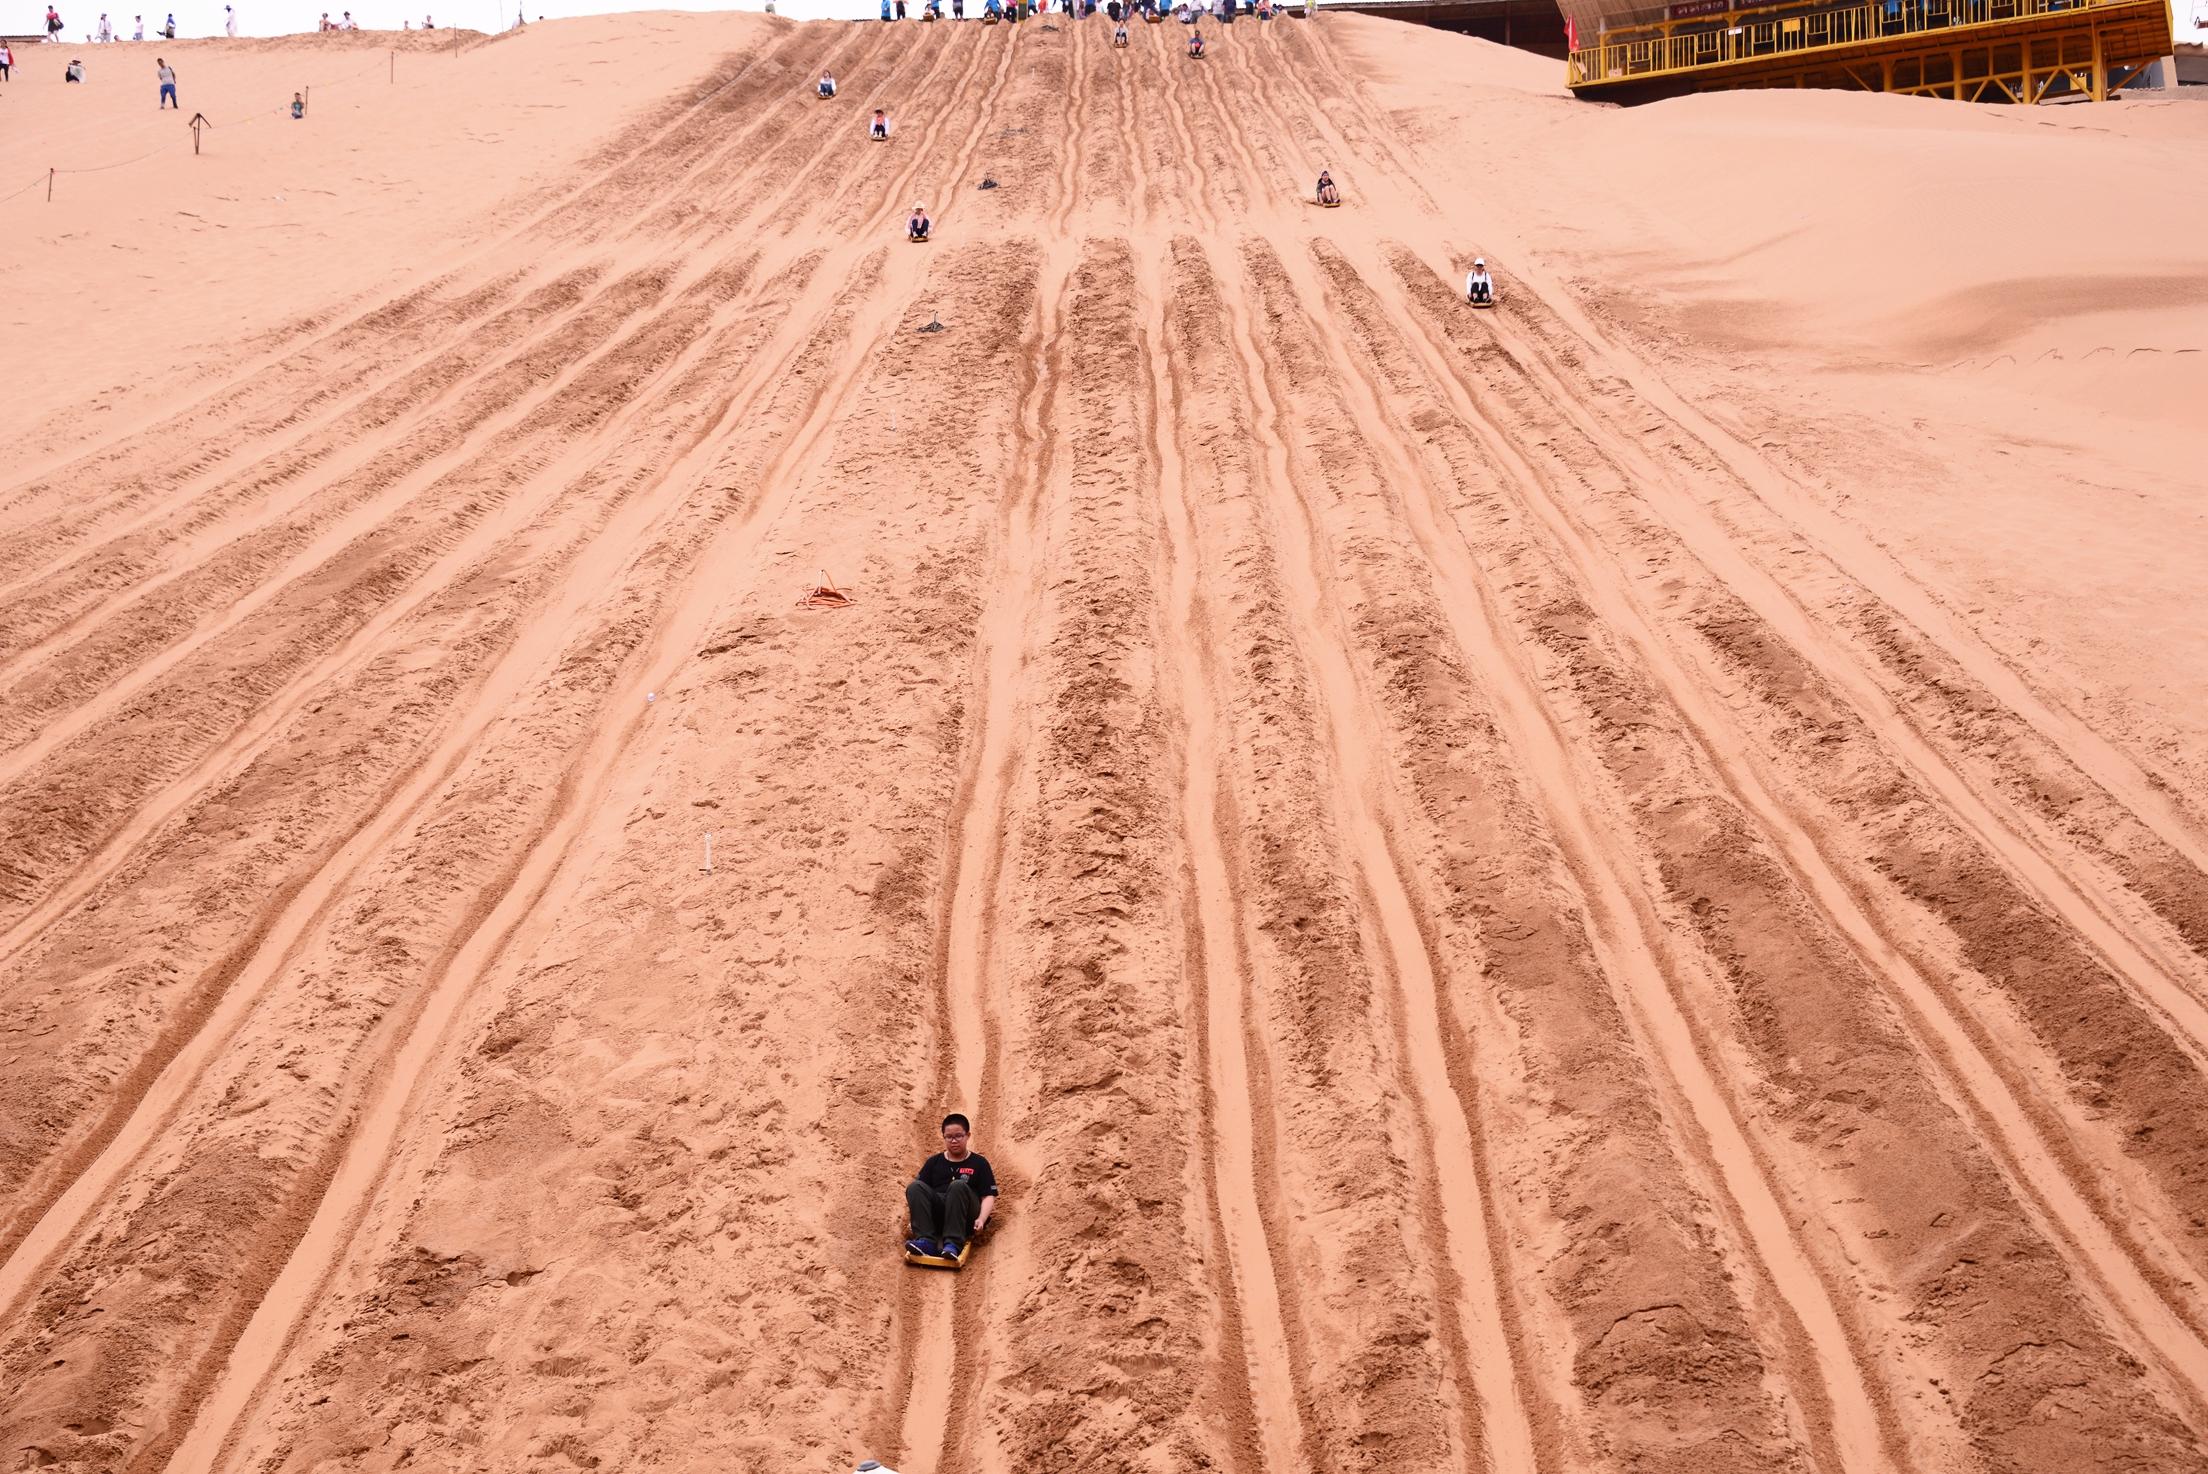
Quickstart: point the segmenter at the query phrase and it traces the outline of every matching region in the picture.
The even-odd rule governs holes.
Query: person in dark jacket
[[[904,1247],[913,1254],[957,1259],[966,1243],[980,1233],[997,1205],[999,1189],[987,1159],[970,1148],[971,1127],[966,1115],[952,1112],[940,1123],[944,1149],[926,1160],[906,1189],[911,1235]]]

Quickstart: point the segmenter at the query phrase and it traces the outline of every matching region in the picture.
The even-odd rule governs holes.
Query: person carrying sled
[[[1466,294],[1468,303],[1474,305],[1492,305],[1494,301],[1494,285],[1483,258],[1476,259],[1466,281]]]
[[[971,1126],[966,1116],[953,1112],[940,1123],[944,1149],[926,1160],[906,1189],[911,1235],[905,1246],[908,1252],[925,1257],[959,1258],[965,1244],[981,1233],[996,1206],[999,1190],[988,1160],[970,1149]]]

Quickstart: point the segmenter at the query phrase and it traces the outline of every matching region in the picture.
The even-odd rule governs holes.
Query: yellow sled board
[[[952,1270],[960,1269],[972,1253],[974,1241],[970,1239],[962,1242],[960,1254],[955,1258],[938,1255],[919,1255],[905,1249],[903,1256],[906,1263],[918,1266]]]
[[[1337,199],[1332,201],[1324,200],[1315,201],[1321,208],[1337,208],[1341,207],[1341,201]]]

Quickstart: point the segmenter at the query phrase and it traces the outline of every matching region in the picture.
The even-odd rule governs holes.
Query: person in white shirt
[[[114,39],[112,27],[107,13],[102,13],[98,24],[97,39],[100,43],[111,43]]]
[[[233,6],[225,5],[225,31],[228,36],[234,38],[237,34],[237,20]]]
[[[836,94],[836,83],[832,75],[829,71],[824,70],[818,84],[818,95],[824,99],[833,98]]]
[[[1491,305],[1494,301],[1494,285],[1485,265],[1484,258],[1477,258],[1467,278],[1466,293],[1468,303],[1475,305]]]
[[[144,39],[144,26],[142,16],[136,16],[134,22],[133,41],[141,43]]]

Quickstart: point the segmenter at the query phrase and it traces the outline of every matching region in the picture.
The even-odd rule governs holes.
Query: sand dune
[[[2208,519],[2199,500],[2208,110],[2149,101],[2036,113],[1820,94],[1708,97],[1626,111],[1571,102],[1550,62],[1355,16],[1220,29],[1197,64],[1171,25],[896,26],[657,15],[548,25],[447,51],[299,41],[176,45],[187,105],[237,119],[194,159],[128,84],[11,83],[0,191],[65,156],[89,170],[0,203],[8,340],[28,345],[0,479],[0,1444],[21,1467],[190,1471],[550,1468],[1261,1471],[2152,1471],[2208,1468]],[[899,1189],[946,1109],[969,1109],[1008,1189],[1001,1224],[956,1277],[898,1263]],[[1471,313],[1457,285],[1475,253],[1498,266],[1503,306]],[[800,607],[824,570],[856,603]],[[265,113],[315,78],[307,123]],[[884,147],[860,131],[877,99],[900,125]],[[1305,202],[1323,164],[1349,207]],[[902,241],[917,196],[938,238]]]

